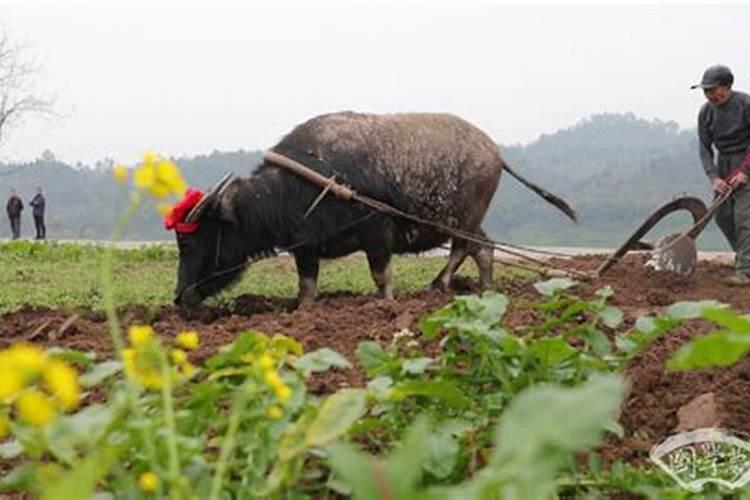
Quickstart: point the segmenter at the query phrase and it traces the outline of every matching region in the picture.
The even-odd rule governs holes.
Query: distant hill
[[[554,134],[541,136],[538,140],[528,145],[503,148],[504,156],[509,164],[528,178],[561,196],[574,205],[579,215],[579,224],[573,224],[551,206],[523,187],[508,175],[504,176],[492,204],[486,225],[490,233],[499,239],[516,243],[576,246],[617,246],[655,209],[678,195],[689,193],[710,200],[710,190],[698,158],[695,131],[683,131],[673,122],[647,121],[630,114],[598,114]],[[656,235],[689,227],[691,221],[687,214],[674,214],[653,230]],[[716,227],[710,225],[699,238],[700,247],[707,249],[728,249]]]
[[[504,175],[484,226],[494,238],[520,244],[590,246],[616,246],[652,211],[679,193],[689,193],[709,199],[708,186],[699,163],[694,131],[681,131],[675,123],[640,119],[632,114],[597,114],[584,120],[572,127],[544,135],[530,144],[502,147],[504,156],[510,165],[529,179],[566,198],[578,210],[580,221],[577,226],[509,176]],[[55,160],[51,153],[45,153],[41,159],[29,164],[0,164],[0,191],[5,197],[11,187],[15,187],[28,202],[37,185],[44,186],[48,200],[48,234],[54,238],[108,238],[117,217],[125,203],[124,194],[112,180],[109,162],[101,162],[92,167],[80,165],[72,166]],[[247,176],[261,161],[261,151],[214,152],[208,155],[174,158],[190,185],[206,187],[228,171]],[[127,238],[135,240],[171,239],[153,210],[144,210],[132,224]],[[700,238],[701,247],[707,249],[727,249],[717,229],[712,226]],[[666,225],[655,228],[657,233],[688,227],[688,216],[674,216]],[[23,220],[24,235],[32,235],[31,215]],[[7,237],[9,233],[7,221],[0,223],[0,235]]]

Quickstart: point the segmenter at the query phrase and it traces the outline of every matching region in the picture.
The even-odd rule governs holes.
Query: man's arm
[[[709,128],[709,123],[708,108],[705,107],[701,109],[698,118],[698,131],[700,158],[706,175],[712,180],[719,176],[718,168],[714,161],[714,153],[712,148],[713,138]]]

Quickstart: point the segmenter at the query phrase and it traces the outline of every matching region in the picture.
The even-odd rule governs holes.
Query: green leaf
[[[552,296],[559,292],[575,286],[577,284],[575,281],[568,278],[552,278],[552,279],[534,284],[534,288],[543,295],[548,296]]]
[[[376,474],[374,472],[383,470],[384,466],[369,455],[359,451],[350,444],[340,444],[328,448],[329,455],[328,460],[329,464],[339,479],[351,492],[351,497],[358,499],[376,499],[381,497],[379,488],[375,481]]]
[[[369,394],[377,400],[383,400],[388,399],[393,382],[392,378],[388,376],[379,376],[367,383],[367,389]]]
[[[750,319],[729,309],[723,308],[705,308],[702,312],[703,317],[738,334],[750,334]]]
[[[79,378],[82,387],[87,388],[93,387],[101,383],[108,378],[118,373],[122,370],[122,363],[118,361],[111,361],[105,361],[101,363],[97,363],[92,369],[88,371]]]
[[[246,364],[241,358],[246,354],[252,352],[268,344],[269,340],[268,336],[260,332],[254,331],[243,332],[230,344],[222,347],[219,352],[206,360],[205,365],[210,371],[220,368],[237,364]]]
[[[669,307],[666,312],[667,316],[674,319],[694,319],[702,317],[703,311],[708,308],[715,309],[727,306],[715,300],[704,300],[702,301],[684,301],[678,302]]]
[[[494,292],[485,292],[481,296],[471,295],[455,297],[452,303],[422,320],[420,326],[423,333],[427,338],[432,338],[442,329],[452,332],[491,335],[491,330],[499,325],[507,309],[508,300],[505,295]]]
[[[442,433],[431,433],[427,438],[427,456],[423,466],[424,470],[439,479],[447,478],[452,472],[457,462],[460,449],[458,442],[450,434]]]
[[[563,361],[571,358],[577,355],[578,351],[571,346],[568,342],[560,337],[546,337],[534,341],[529,347],[532,353],[541,361],[547,365],[556,365]]]
[[[688,370],[719,366],[728,366],[734,364],[750,350],[750,335],[727,332],[715,332],[695,339],[680,348],[667,363],[667,368],[671,370]]]
[[[595,294],[598,297],[605,299],[612,297],[614,295],[614,291],[612,287],[608,285],[606,286],[601,288],[596,291]]]
[[[420,330],[425,337],[429,339],[434,338],[446,322],[455,316],[453,303],[446,306],[420,320]]]
[[[604,428],[617,414],[624,391],[624,384],[618,376],[610,375],[595,376],[583,385],[573,388],[547,386],[528,389],[519,395],[504,413],[497,432],[495,453],[492,460],[493,464],[498,465],[513,461],[529,465],[540,456],[554,448],[566,451],[574,451],[596,443]]]
[[[619,309],[615,307],[610,306],[606,306],[605,308],[598,312],[598,315],[606,326],[613,329],[617,328],[621,323],[623,319],[623,312]]]
[[[328,348],[322,348],[315,351],[305,354],[294,362],[294,367],[303,372],[306,376],[311,373],[325,372],[334,367],[342,369],[349,369],[353,366],[346,358],[337,352]]]
[[[35,491],[36,482],[35,466],[31,463],[24,463],[0,476],[0,493],[7,492],[16,492],[24,490],[29,491]]]
[[[657,327],[656,321],[653,317],[647,316],[640,316],[636,321],[634,326],[637,330],[647,334],[653,332]]]
[[[419,358],[414,358],[405,360],[402,364],[402,373],[408,374],[417,375],[424,373],[427,368],[434,360],[428,357],[421,357]]]
[[[328,397],[321,406],[315,419],[307,430],[305,440],[307,447],[320,447],[329,444],[347,432],[351,425],[364,415],[366,411],[366,391],[362,389],[344,389]]]
[[[462,394],[453,383],[445,380],[433,381],[410,380],[396,385],[391,392],[391,399],[398,401],[408,397],[419,396],[429,397],[438,399],[458,408],[468,408],[472,402]]]
[[[97,484],[115,463],[118,451],[113,447],[99,448],[93,452],[71,469],[66,471],[55,478],[41,483],[42,492],[41,500],[78,500],[91,497]]]
[[[46,438],[50,450],[58,459],[71,464],[75,461],[79,450],[94,449],[117,417],[114,405],[91,405],[74,414],[59,417],[45,429]]]
[[[20,442],[16,440],[12,440],[4,443],[0,443],[0,458],[5,460],[9,460],[17,457],[21,455],[24,451],[24,449]]]
[[[357,450],[349,444],[328,447],[329,456],[327,461],[339,479],[351,488],[353,499],[379,499],[383,498],[404,499],[419,498],[415,488],[422,474],[422,464],[428,456],[427,442],[429,431],[426,421],[419,419],[410,429],[404,442],[387,460],[381,460]]]
[[[425,418],[419,418],[410,429],[403,444],[389,458],[386,463],[387,480],[395,491],[395,498],[413,498],[412,491],[422,475],[422,466],[428,455],[428,448],[427,439],[429,435],[429,427]]]
[[[359,362],[365,370],[368,376],[373,376],[389,372],[392,361],[392,356],[383,350],[383,349],[377,342],[371,341],[359,342],[356,352]]]
[[[307,448],[306,435],[308,429],[311,423],[315,420],[317,414],[313,409],[305,412],[290,426],[286,429],[279,443],[278,452],[279,459],[283,461],[289,461],[301,453]]]
[[[68,362],[81,365],[87,367],[91,365],[96,358],[96,354],[92,352],[83,352],[71,349],[56,347],[51,347],[46,351],[49,356]]]
[[[624,392],[624,384],[618,376],[606,375],[592,378],[583,385],[573,388],[547,386],[528,389],[515,398],[502,416],[497,432],[495,450],[488,466],[471,482],[457,489],[455,494],[462,497],[490,498],[550,498],[555,494],[557,470],[565,463],[571,460],[574,452],[595,444],[617,414]]]
[[[597,329],[591,329],[585,333],[585,337],[595,354],[601,357],[605,356],[611,353],[611,344],[608,337],[604,333]]]

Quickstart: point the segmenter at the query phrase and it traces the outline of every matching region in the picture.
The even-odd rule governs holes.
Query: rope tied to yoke
[[[448,235],[483,246],[494,248],[502,252],[533,263],[543,268],[568,273],[583,279],[589,279],[590,275],[577,270],[560,270],[541,260],[523,254],[519,251],[510,250],[506,247],[511,246],[465,231],[436,222],[420,218],[380,201],[358,193],[349,187],[335,182],[335,176],[328,178],[297,161],[273,151],[267,151],[264,156],[264,160],[287,169],[314,184],[324,188],[323,192],[313,203],[306,213],[307,216],[328,192],[345,201],[356,201],[377,211],[408,220],[423,225],[432,227]],[[538,253],[554,254],[553,252],[539,251],[516,246],[515,248]]]

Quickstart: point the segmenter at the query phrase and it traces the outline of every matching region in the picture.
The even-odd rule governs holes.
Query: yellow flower
[[[21,372],[13,366],[9,364],[0,365],[0,402],[8,402],[14,398],[17,394],[25,385],[24,378]]]
[[[136,168],[134,172],[133,179],[134,184],[137,188],[146,190],[151,189],[156,181],[156,174],[153,165],[145,164]]]
[[[187,355],[184,350],[179,349],[175,349],[171,351],[171,356],[172,362],[176,365],[181,365],[187,361]]]
[[[199,345],[199,340],[197,332],[193,331],[186,331],[178,334],[175,340],[177,345],[189,350],[195,350]]]
[[[128,174],[128,168],[122,165],[115,165],[113,168],[113,176],[118,183],[122,184],[126,182]]]
[[[267,415],[271,418],[277,420],[282,418],[283,416],[283,411],[279,406],[275,405],[272,406],[267,409]]]
[[[272,387],[277,387],[283,385],[283,383],[278,374],[274,371],[267,371],[264,376],[264,379],[267,384]]]
[[[28,375],[37,374],[43,367],[46,361],[46,354],[38,347],[27,344],[15,344],[8,350],[11,363]]]
[[[159,370],[155,369],[144,369],[139,372],[137,381],[146,388],[153,390],[161,389],[164,384],[164,379],[162,374]]]
[[[143,163],[147,165],[152,165],[158,161],[159,157],[155,152],[151,151],[146,151],[143,156]]]
[[[132,345],[136,347],[140,347],[148,343],[152,340],[153,336],[153,330],[150,326],[144,325],[139,326],[133,326],[129,327],[128,332],[128,336],[130,341]]]
[[[178,196],[183,196],[187,188],[187,186],[178,167],[170,161],[163,160],[157,164],[156,169],[157,177],[160,183],[168,187],[170,192]]]
[[[3,415],[0,415],[0,439],[1,439],[5,437],[9,434],[10,430],[10,422],[7,416]]]
[[[173,194],[179,196],[184,195],[187,186],[178,167],[172,162],[163,158],[152,152],[147,152],[144,156],[144,162],[134,171],[134,183],[137,188],[149,191],[155,198],[163,198]]]
[[[275,367],[275,362],[272,356],[266,353],[261,355],[258,361],[260,366],[264,371],[271,370]]]
[[[159,485],[159,478],[155,473],[151,472],[145,472],[139,476],[138,483],[140,488],[144,491],[148,492],[152,492],[156,491]]]
[[[187,378],[191,377],[194,373],[195,372],[195,368],[191,363],[187,362],[183,363],[179,366],[179,371],[182,376],[186,378]]]
[[[274,387],[274,390],[278,399],[283,402],[287,401],[291,398],[292,392],[288,386],[282,384]]]
[[[42,375],[45,385],[48,390],[55,398],[63,409],[70,410],[78,406],[80,398],[80,388],[76,371],[63,361],[57,360],[51,360],[44,369]]]
[[[56,415],[55,407],[49,398],[39,391],[35,389],[31,389],[22,393],[18,398],[15,404],[19,416],[21,420],[30,425],[38,427],[44,426],[53,420]]]
[[[123,366],[126,375],[129,379],[142,385],[148,389],[159,389],[163,386],[164,380],[158,363],[158,359],[153,358],[146,353],[130,348],[122,349]]]

